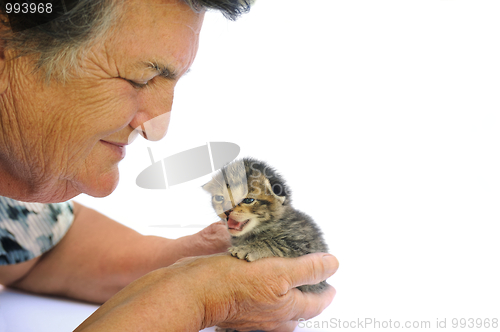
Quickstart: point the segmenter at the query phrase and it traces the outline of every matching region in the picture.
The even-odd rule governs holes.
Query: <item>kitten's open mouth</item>
[[[251,219],[249,219],[239,222],[235,220],[230,217],[228,217],[227,220],[228,229],[231,229],[237,231],[242,231],[245,226],[249,221]]]

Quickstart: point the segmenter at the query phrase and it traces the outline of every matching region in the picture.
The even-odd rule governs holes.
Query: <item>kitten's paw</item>
[[[248,262],[251,262],[257,260],[261,258],[256,252],[251,252],[247,254],[245,258]]]
[[[236,246],[238,247],[233,246],[228,249],[232,256],[234,256],[240,259],[245,259],[250,262],[259,259],[249,246]]]

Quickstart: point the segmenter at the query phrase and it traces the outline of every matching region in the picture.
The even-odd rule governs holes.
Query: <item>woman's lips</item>
[[[120,160],[124,158],[126,154],[126,144],[111,142],[110,142],[102,140],[100,141],[111,150],[112,150],[114,154],[118,156],[120,159]]]

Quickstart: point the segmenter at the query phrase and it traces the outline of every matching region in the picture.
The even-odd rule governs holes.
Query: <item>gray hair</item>
[[[64,82],[74,74],[78,72],[81,57],[88,49],[105,35],[119,18],[125,1],[121,0],[60,0],[64,10],[58,16],[43,24],[34,25],[30,22],[17,22],[15,30],[6,11],[5,1],[0,0],[0,40],[3,44],[4,50],[15,50],[18,56],[33,56],[36,62],[35,71],[42,71],[47,82],[52,78]],[[249,11],[252,0],[183,0],[196,12],[211,9],[219,10],[229,19],[234,20],[244,13]]]

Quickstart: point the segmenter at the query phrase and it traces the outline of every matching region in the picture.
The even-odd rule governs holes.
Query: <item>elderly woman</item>
[[[41,294],[52,294],[104,304],[79,327],[78,331],[172,330],[193,331],[215,325],[240,329],[293,330],[299,318],[310,318],[320,313],[332,300],[335,291],[331,287],[323,294],[305,294],[294,288],[299,285],[316,283],[332,275],[339,266],[335,257],[327,254],[314,254],[294,259],[272,258],[250,263],[222,254],[230,244],[224,224],[216,223],[197,234],[175,240],[141,235],[91,209],[68,200],[83,192],[100,198],[111,193],[118,183],[118,162],[123,159],[130,135],[143,124],[170,111],[176,82],[189,69],[197,52],[199,36],[205,9],[217,9],[233,19],[250,7],[246,0],[81,0],[61,2],[58,15],[42,23],[20,13],[16,16],[6,7],[1,9],[0,88],[0,284]],[[153,136],[162,137],[167,129],[168,121],[155,125]],[[58,10],[56,1],[52,10]]]

